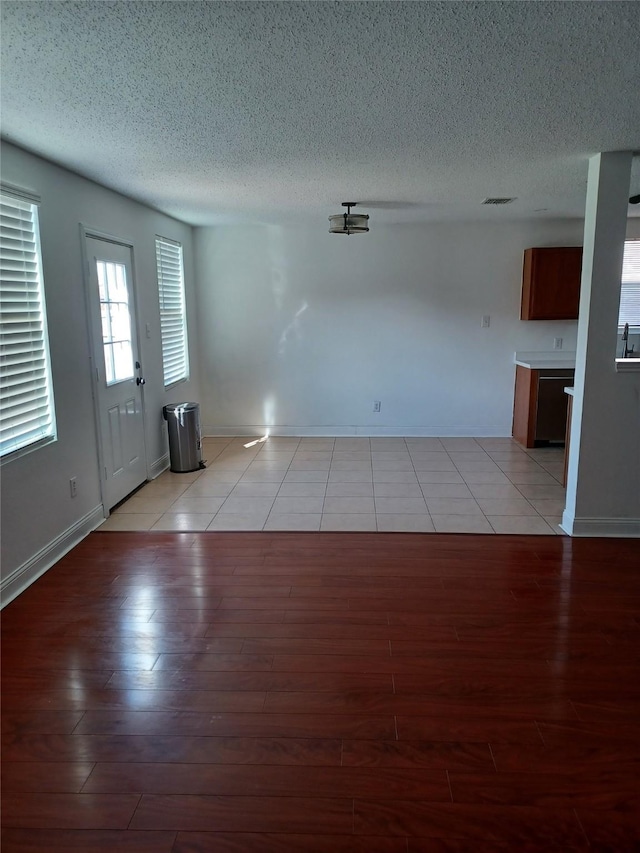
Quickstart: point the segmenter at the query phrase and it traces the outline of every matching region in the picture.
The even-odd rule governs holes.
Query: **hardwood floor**
[[[640,541],[557,537],[340,533],[110,533],[93,533],[3,611],[2,846],[4,853],[120,851],[126,853],[485,853],[489,851],[638,851],[640,842]]]

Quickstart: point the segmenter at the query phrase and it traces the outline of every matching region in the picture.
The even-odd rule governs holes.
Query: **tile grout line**
[[[261,530],[266,531],[266,526],[273,511],[273,507],[276,501],[285,479],[290,470],[292,464],[299,447],[300,447],[300,441],[299,439],[290,462],[286,469],[279,486],[266,518],[262,526]],[[262,451],[267,447],[266,442],[260,450]]]

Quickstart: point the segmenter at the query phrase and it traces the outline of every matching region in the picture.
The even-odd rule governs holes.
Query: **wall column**
[[[584,247],[576,358],[575,385],[566,502],[562,526],[569,535],[640,535],[640,373],[617,372],[615,363],[623,249],[626,233],[632,152],[600,153],[590,159],[589,166],[584,233]]]

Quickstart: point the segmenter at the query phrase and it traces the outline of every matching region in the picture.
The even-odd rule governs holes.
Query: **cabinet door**
[[[521,320],[560,320],[577,319],[579,302],[582,256],[582,247],[547,247],[526,249],[524,254]]]
[[[517,364],[516,373],[512,434],[514,439],[524,447],[531,448],[535,446],[535,426],[537,407],[537,395],[539,371],[530,369]]]
[[[535,433],[535,442],[542,441],[562,442],[565,438],[566,428],[568,398],[564,390],[565,386],[573,384],[573,379],[566,375],[562,376],[548,375],[552,371],[540,371],[539,378]]]

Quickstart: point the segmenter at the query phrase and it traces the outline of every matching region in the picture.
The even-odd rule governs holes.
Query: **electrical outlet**
[[[563,345],[563,338],[561,337],[558,337],[554,338],[554,349],[557,350],[561,350]]]
[[[378,414],[381,410],[381,401],[374,401],[373,406],[373,411]]]
[[[75,498],[77,494],[77,484],[76,477],[72,477],[69,481],[70,490],[70,494],[72,498]]]
[[[490,315],[483,315],[481,323],[481,327],[484,328],[489,328],[490,326]]]

